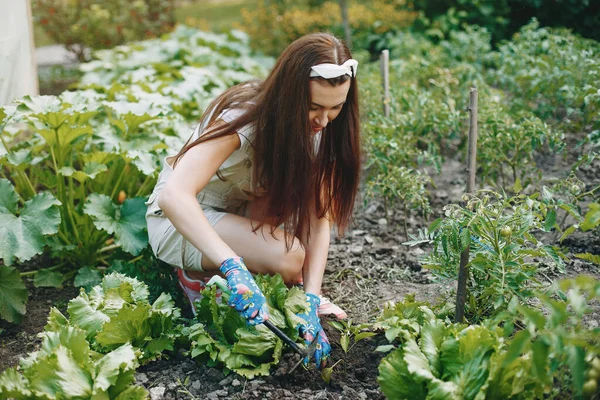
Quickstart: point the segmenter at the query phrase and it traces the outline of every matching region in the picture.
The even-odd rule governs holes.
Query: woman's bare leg
[[[251,272],[271,274],[280,273],[286,282],[295,280],[301,272],[304,261],[305,251],[299,240],[295,238],[289,251],[286,248],[283,231],[276,228],[271,235],[272,226],[266,224],[254,233],[253,230],[259,222],[233,214],[228,214],[219,221],[214,227],[219,236],[231,247],[234,252],[243,258],[246,265]],[[204,271],[213,271],[219,267],[204,256],[201,263]],[[193,278],[199,278],[198,274],[189,274]]]
[[[214,228],[217,233],[232,249],[235,253],[242,257],[249,270],[254,273],[265,273],[269,274],[280,273],[286,283],[293,284],[302,280],[302,266],[304,262],[304,249],[299,240],[295,237],[289,252],[286,248],[283,230],[277,228],[272,232],[274,220],[269,218],[264,197],[256,199],[248,204],[248,213],[250,218],[244,217],[229,213],[216,223]],[[206,257],[202,257],[202,269],[207,272],[188,271],[188,275],[195,280],[213,276],[218,267]],[[264,217],[265,223],[258,231],[252,232],[255,228]]]

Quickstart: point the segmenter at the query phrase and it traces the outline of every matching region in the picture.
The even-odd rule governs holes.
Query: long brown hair
[[[253,184],[266,190],[266,209],[275,227],[283,224],[286,234],[286,247],[291,247],[290,234],[307,239],[310,235],[310,211],[315,210],[319,218],[327,216],[337,224],[340,232],[344,231],[350,221],[359,181],[360,163],[360,140],[358,94],[356,79],[346,75],[335,79],[310,78],[311,66],[323,63],[341,64],[351,58],[350,51],[342,41],[327,33],[317,33],[303,36],[292,43],[283,51],[269,75],[264,81],[251,81],[230,88],[212,102],[202,116],[201,123],[212,128],[196,140],[187,143],[176,156],[175,163],[192,147],[207,140],[232,134],[248,124],[254,125],[255,130],[253,164]],[[338,116],[323,129],[318,151],[315,156],[315,145],[309,115],[311,100],[309,86],[310,80],[319,80],[335,86],[349,80],[351,81],[347,98]],[[231,108],[239,108],[247,111],[229,124],[213,124],[222,111]],[[256,230],[265,224],[262,220]]]

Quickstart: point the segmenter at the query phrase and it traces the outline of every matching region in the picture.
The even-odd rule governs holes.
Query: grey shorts
[[[202,253],[179,233],[172,224],[170,220],[164,216],[157,204],[157,200],[152,195],[147,203],[148,209],[146,216],[147,225],[150,245],[157,258],[167,263],[176,267],[188,270],[202,271]],[[202,209],[210,225],[214,227],[222,218],[230,213],[224,210],[218,209],[208,206],[202,205]],[[246,216],[248,207],[244,205],[236,210],[233,214]]]

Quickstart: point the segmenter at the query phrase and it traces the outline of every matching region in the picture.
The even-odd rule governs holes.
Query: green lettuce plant
[[[233,371],[249,379],[261,375],[269,375],[271,367],[280,361],[284,348],[284,343],[262,324],[255,327],[247,325],[246,320],[226,304],[228,297],[227,293],[217,301],[216,287],[204,289],[202,299],[197,305],[197,323],[183,330],[183,334],[191,339],[190,356],[199,361],[207,362],[209,366],[220,366],[226,371]],[[256,281],[266,298],[271,322],[289,336],[292,340],[303,342],[299,337],[297,325],[303,321],[296,314],[306,311],[308,304],[305,299],[305,293],[297,287],[287,288],[280,276],[257,275]]]
[[[21,360],[19,368],[9,368],[0,375],[0,398],[29,399],[101,398],[127,399],[148,399],[148,393],[143,387],[133,385],[138,355],[132,345],[127,343],[106,354],[100,354],[93,351],[86,340],[86,332],[75,327],[63,326],[54,331],[42,333],[42,344],[40,350]]]
[[[152,305],[148,301],[149,292],[146,285],[116,272],[105,276],[100,285],[94,286],[88,294],[83,289],[80,295],[68,303],[69,319],[53,306],[49,314],[48,322],[41,334],[42,342],[40,350],[30,353],[20,360],[19,368],[9,368],[0,375],[0,398],[35,399],[92,398],[147,399],[149,394],[144,388],[134,385],[134,373],[139,364],[158,358],[167,350],[171,350],[182,329],[177,324],[180,313],[168,295],[161,295]]]
[[[84,331],[93,351],[105,354],[129,342],[138,353],[138,362],[145,363],[160,357],[165,350],[173,350],[175,342],[179,336],[179,324],[180,310],[176,308],[170,295],[162,294],[151,305],[148,300],[149,292],[146,284],[118,273],[112,273],[105,276],[100,285],[95,286],[87,293],[82,289],[80,295],[69,302],[67,309],[70,318],[65,317],[58,309],[52,308],[44,331],[55,331],[64,327],[75,327]]]
[[[538,294],[546,313],[542,309],[513,302],[507,310],[477,325],[456,324],[438,316],[424,303],[416,303],[410,299],[402,303],[387,305],[376,326],[386,328],[386,337],[395,344],[379,350],[392,352],[383,359],[379,367],[379,381],[382,391],[388,398],[401,399],[544,399],[555,387],[563,391],[568,387],[575,399],[593,398],[597,385],[598,355],[600,351],[599,329],[589,327],[583,322],[585,315],[591,312],[589,303],[600,296],[600,282],[590,277],[581,276],[575,279],[564,280],[551,291]]]

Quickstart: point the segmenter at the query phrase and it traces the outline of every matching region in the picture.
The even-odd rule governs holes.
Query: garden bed
[[[384,399],[377,382],[378,366],[384,354],[374,350],[388,342],[382,334],[360,341],[346,355],[341,349],[339,331],[328,324],[329,319],[323,318],[325,328],[333,346],[329,365],[341,360],[333,370],[330,383],[326,383],[313,366],[307,370],[301,367],[290,374],[285,374],[296,357],[288,351],[277,368],[272,369],[270,376],[248,380],[234,373],[225,376],[221,370],[201,365],[178,352],[138,368],[135,381],[149,390],[152,398],[201,399]],[[386,301],[401,301],[406,294],[414,294],[417,300],[437,303],[455,282],[433,283],[430,272],[421,268],[417,260],[424,250],[402,245],[404,232],[397,213],[391,212],[386,216],[382,205],[373,200],[368,207],[356,206],[355,223],[342,239],[333,236],[324,283],[324,292],[335,302],[345,308],[354,322],[369,322],[379,315]],[[22,325],[12,325],[0,320],[0,371],[17,364],[19,358],[38,348],[41,341],[35,336],[43,330],[50,307],[54,306],[64,311],[68,301],[77,295],[77,290],[68,286],[62,289],[30,288],[30,298]],[[451,159],[445,165],[440,176],[436,177],[437,187],[431,194],[435,214],[440,214],[442,205],[459,201],[464,187],[462,164]],[[585,261],[573,258],[571,253],[590,252],[596,254],[600,253],[599,238],[589,234],[576,234],[564,242],[571,260],[566,266],[566,275],[570,278],[584,273],[599,278],[598,268]],[[585,321],[591,327],[600,327],[600,305],[592,304],[594,311]],[[421,217],[411,217],[408,222],[410,232],[428,225]],[[547,175],[560,175],[561,162],[556,165],[548,164]],[[539,278],[555,280],[566,276],[553,275]],[[599,175],[590,173],[585,176],[593,177]]]

